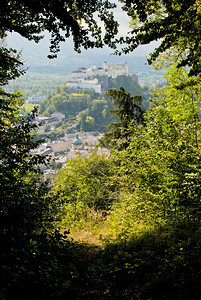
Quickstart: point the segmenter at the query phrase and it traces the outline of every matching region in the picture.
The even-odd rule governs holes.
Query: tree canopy
[[[72,35],[74,43],[75,50],[79,51],[79,50],[82,45],[86,49],[90,47],[102,47],[103,43],[110,44],[111,39],[117,32],[118,23],[114,21],[113,15],[110,10],[116,6],[107,0],[71,1],[63,1],[65,0],[56,1],[52,0],[48,1],[42,1],[36,0],[32,1],[22,0],[19,1],[1,1],[0,35],[0,38],[3,38],[6,32],[16,32],[29,40],[33,40],[37,42],[44,36],[40,35],[46,30],[51,32],[51,42],[50,51],[53,57],[59,49],[59,43]],[[98,13],[98,20],[104,22],[105,32],[103,40],[101,36],[102,31],[94,17],[94,13]]]
[[[0,19],[0,38],[1,42],[0,47],[0,84],[7,84],[9,80],[18,77],[23,73],[20,69],[22,63],[15,49],[8,49],[5,42],[5,38],[8,32],[15,32],[29,40],[33,40],[37,43],[43,38],[46,31],[51,33],[50,44],[50,53],[47,57],[52,58],[56,57],[60,49],[60,42],[64,42],[68,38],[72,36],[75,51],[80,52],[81,46],[86,49],[95,47],[98,48],[106,44],[113,47],[112,40],[117,33],[118,29],[118,24],[115,20],[111,9],[116,6],[107,0],[71,1],[63,1],[65,0],[56,1],[52,0],[48,1],[33,0],[35,1],[19,0],[21,1],[0,1],[1,6]],[[101,28],[103,22],[104,26],[104,32]]]
[[[186,66],[190,67],[190,75],[194,75],[199,74],[201,70],[200,59],[201,44],[200,43],[201,32],[200,28],[201,16],[201,1],[197,0],[188,1],[182,0],[177,1],[173,0],[157,1],[153,0],[149,1],[121,0],[123,4],[123,9],[131,19],[131,34],[125,37],[120,38],[119,42],[127,44],[122,51],[125,53],[131,52],[140,45],[147,44],[153,41],[160,40],[161,44],[153,52],[149,60],[150,63],[154,61],[158,56],[161,53],[174,47],[179,49],[177,57],[175,58],[179,66]]]

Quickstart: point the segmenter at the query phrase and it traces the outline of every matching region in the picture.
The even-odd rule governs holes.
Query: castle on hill
[[[88,68],[83,67],[71,73],[71,81],[67,81],[67,87],[76,89],[77,88],[83,88],[94,89],[97,93],[101,93],[105,90],[107,90],[108,81],[108,77],[110,77],[114,79],[121,75],[129,76],[129,65],[127,62],[123,63],[110,63],[104,62],[101,67],[92,66]]]

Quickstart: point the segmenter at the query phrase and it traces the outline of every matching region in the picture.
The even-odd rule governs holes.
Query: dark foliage
[[[183,0],[177,1],[172,0],[170,1],[139,1],[131,0],[133,1],[122,0],[123,6],[123,10],[130,16],[133,21],[133,27],[129,36],[123,37],[119,41],[121,44],[126,43],[128,46],[123,49],[124,54],[132,51],[140,45],[145,44],[149,44],[150,42],[160,40],[161,44],[153,52],[149,61],[151,64],[157,58],[159,54],[164,52],[172,47],[179,49],[175,60],[178,64],[178,66],[190,66],[190,75],[195,75],[199,74],[201,70],[200,61],[200,33],[201,35],[200,26],[200,1],[192,0],[194,1],[187,1]]]
[[[131,122],[133,126],[138,125],[143,123],[143,110],[141,106],[142,104],[142,96],[140,95],[131,96],[129,92],[122,87],[120,87],[119,90],[113,89],[108,90],[106,94],[112,98],[114,106],[118,108],[110,111],[116,119],[118,121],[115,123],[110,123],[108,130],[100,141],[100,144],[109,148],[115,148],[119,150],[128,146],[131,133],[129,127],[130,129]]]
[[[88,1],[65,1],[61,0],[56,2],[52,0],[48,1],[41,1],[35,0],[33,1],[22,0],[18,1],[1,1],[0,36],[1,40],[4,37],[7,31],[18,33],[29,40],[33,40],[37,43],[42,37],[42,33],[46,30],[52,33],[51,34],[50,57],[55,57],[55,55],[59,50],[59,43],[70,37],[72,34],[75,50],[80,51],[81,45],[85,48],[102,47],[104,43],[111,45],[111,40],[116,33],[118,24],[113,20],[113,15],[110,11],[115,5],[103,0],[97,1],[92,0]],[[106,31],[103,38],[101,36],[101,30],[94,18],[94,12],[98,12],[99,19],[104,22]],[[83,20],[85,22],[86,26],[81,25]]]

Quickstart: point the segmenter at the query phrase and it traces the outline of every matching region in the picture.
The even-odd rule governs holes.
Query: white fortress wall
[[[97,76],[104,76],[104,75],[109,77],[116,78],[119,76],[123,75],[128,76],[130,75],[129,70],[129,64],[127,63],[110,63],[104,62],[101,67],[97,68],[96,66],[91,66],[87,69],[88,68],[80,68],[77,70],[72,72],[71,75],[71,81],[67,82],[67,86],[73,88],[91,88],[95,90],[96,92],[101,93],[101,84],[98,83]]]
[[[104,62],[102,65],[103,68],[109,77],[115,78],[119,76],[124,75],[129,76],[129,64],[127,63],[110,63]]]
[[[94,81],[84,80],[85,81],[73,82],[67,82],[67,86],[71,88],[84,88],[82,89],[86,88],[91,89],[91,88],[95,90],[97,93],[101,93],[101,85],[97,83],[94,83]]]

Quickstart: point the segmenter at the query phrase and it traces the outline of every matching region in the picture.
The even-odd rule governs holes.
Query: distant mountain
[[[8,34],[7,42],[8,46],[16,49],[20,52],[22,49],[22,57],[30,71],[34,72],[45,73],[55,73],[70,74],[74,70],[80,67],[88,67],[92,65],[101,66],[103,61],[110,62],[128,62],[130,66],[130,72],[135,73],[145,71],[152,73],[154,69],[146,64],[146,59],[145,54],[149,53],[153,48],[147,47],[143,47],[130,54],[121,56],[111,55],[112,50],[107,48],[99,49],[95,49],[83,50],[81,54],[76,53],[73,49],[72,41],[70,39],[65,43],[61,44],[61,50],[58,55],[58,59],[48,59],[47,56],[49,52],[49,40],[47,35],[38,45],[33,42],[28,41],[17,34]]]

